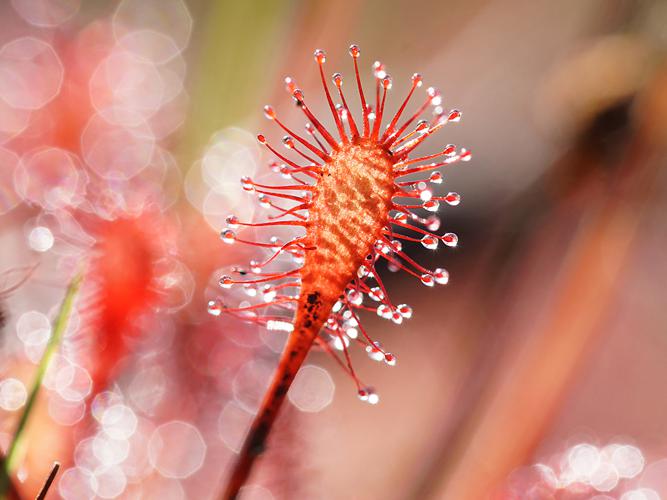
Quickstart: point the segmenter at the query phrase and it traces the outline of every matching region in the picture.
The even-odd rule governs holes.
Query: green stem
[[[80,287],[83,275],[80,271],[72,280],[69,285],[53,325],[52,334],[49,339],[43,355],[37,369],[34,381],[8,450],[3,464],[4,466],[0,471],[0,498],[5,498],[10,482],[10,478],[17,466],[26,426],[36,401],[45,375],[51,360],[60,345],[64,333],[72,310],[74,299]]]

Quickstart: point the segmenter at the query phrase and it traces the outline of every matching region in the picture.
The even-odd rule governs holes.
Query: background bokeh
[[[261,107],[270,102],[290,124],[304,121],[283,88],[286,74],[297,78],[315,112],[325,110],[312,50],[327,49],[327,70],[350,76],[349,44],[360,44],[366,85],[371,86],[371,64],[379,58],[394,78],[389,109],[395,111],[416,70],[443,92],[443,106],[463,110],[463,120],[437,134],[423,150],[429,154],[452,142],[473,150],[473,161],[445,168],[442,190],[463,193],[462,205],[444,211],[443,228],[459,234],[459,247],[431,252],[416,244],[408,250],[433,267],[445,266],[452,277],[447,287],[425,288],[404,273],[382,272],[394,300],[412,305],[414,317],[398,326],[369,314],[365,327],[399,358],[395,368],[371,360],[361,348],[352,352],[355,369],[379,391],[379,405],[360,403],[353,383],[325,352],[311,353],[243,499],[591,499],[654,500],[667,497],[667,332],[666,187],[667,135],[667,3],[662,0],[277,1],[175,0],[6,0],[0,3],[0,416],[0,449],[7,451],[69,279],[84,265],[85,277],[70,324],[31,414],[12,487],[15,498],[34,498],[56,459],[63,465],[48,498],[215,499],[274,366],[285,336],[207,312],[206,302],[217,295],[220,269],[253,259],[254,249],[224,245],[217,236],[230,212],[249,219],[263,214],[237,181],[242,175],[270,178],[269,158],[254,139],[259,131],[276,140],[282,135],[263,119]]]

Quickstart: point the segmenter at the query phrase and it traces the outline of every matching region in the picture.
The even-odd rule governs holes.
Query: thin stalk
[[[53,356],[59,347],[71,313],[74,300],[82,281],[82,273],[80,272],[71,280],[53,325],[53,330],[37,369],[35,377],[25,406],[18,423],[4,461],[4,466],[0,472],[0,498],[4,499],[9,485],[11,476],[17,467],[27,422],[31,414],[40,391],[43,379]]]
[[[59,470],[60,466],[59,462],[55,462],[49,475],[45,483],[36,498],[36,500],[44,500]]]
[[[288,340],[279,361],[279,365],[274,373],[270,386],[266,393],[243,444],[242,448],[234,465],[225,490],[221,498],[225,500],[233,500],[238,498],[239,492],[249,477],[255,461],[266,450],[266,441],[289,389],[330,311],[335,301],[321,300],[319,292],[315,291],[310,293],[305,292],[300,295],[298,312],[294,323],[295,327]]]

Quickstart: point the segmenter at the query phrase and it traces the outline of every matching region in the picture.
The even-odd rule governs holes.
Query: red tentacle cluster
[[[260,204],[273,212],[268,221],[257,223],[242,222],[234,215],[227,217],[228,227],[222,230],[221,237],[225,244],[239,242],[255,246],[269,252],[262,261],[251,261],[248,269],[235,268],[230,274],[220,277],[221,288],[242,290],[243,298],[235,308],[220,299],[209,301],[208,310],[212,315],[229,314],[241,317],[272,330],[292,331],[294,313],[307,297],[317,297],[320,310],[326,310],[327,314],[316,343],[333,356],[355,381],[361,399],[376,403],[379,396],[362,384],[352,366],[348,349],[352,342],[362,345],[371,358],[394,366],[396,357],[371,338],[361,324],[359,311],[371,311],[398,324],[412,316],[411,306],[392,302],[375,267],[377,261],[384,258],[392,270],[403,270],[428,286],[448,283],[448,272],[443,269],[428,270],[403,252],[401,241],[419,242],[426,248],[435,250],[441,244],[454,248],[459,240],[454,233],[437,234],[441,222],[435,214],[442,202],[452,206],[459,205],[460,196],[454,191],[442,196],[435,196],[430,186],[444,181],[438,168],[460,161],[471,160],[471,152],[448,144],[438,153],[412,158],[411,153],[430,136],[447,124],[457,122],[462,118],[459,110],[443,111],[440,92],[432,88],[427,89],[425,98],[416,111],[401,123],[401,119],[413,95],[422,85],[422,75],[413,74],[411,88],[396,113],[382,130],[386,99],[393,83],[383,64],[376,62],[373,66],[375,81],[375,106],[369,104],[364,93],[358,66],[359,48],[353,44],[350,48],[361,107],[361,121],[357,122],[344,95],[342,76],[337,72],[331,77],[341,103],[335,104],[324,73],[325,53],[318,49],[314,54],[338,138],[328,131],[306,104],[303,92],[291,77],[285,79],[287,90],[308,120],[305,137],[296,133],[280,120],[272,106],[265,106],[264,114],[287,134],[282,141],[288,153],[282,154],[260,134],[257,139],[277,158],[270,167],[292,183],[276,185],[263,184],[246,177],[241,180],[243,189],[258,196]],[[303,232],[285,241],[274,236],[267,243],[237,236],[238,228],[276,228],[287,225]],[[430,106],[434,109],[430,120],[418,120]],[[279,267],[286,256],[299,267]],[[428,177],[416,180],[413,174],[428,173]]]
[[[146,213],[136,218],[125,217],[107,221],[96,218],[84,218],[84,223],[97,240],[92,250],[87,273],[87,286],[83,293],[80,308],[85,327],[76,335],[76,345],[86,353],[82,358],[87,360],[85,364],[93,383],[91,394],[95,395],[104,390],[118,374],[118,365],[131,350],[126,342],[140,334],[136,323],[139,318],[150,313],[164,301],[162,288],[158,286],[157,263],[164,255],[161,242],[155,237],[156,229],[146,231],[146,227],[161,225],[160,219],[152,214]]]

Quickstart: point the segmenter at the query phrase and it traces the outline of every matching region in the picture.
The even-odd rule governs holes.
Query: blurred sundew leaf
[[[280,47],[288,21],[293,14],[297,0],[281,2],[266,0],[235,1],[225,0],[211,3],[209,7],[195,13],[201,34],[197,39],[192,41],[193,59],[189,76],[191,82],[191,107],[180,153],[182,169],[187,169],[200,153],[214,132],[226,126],[242,123],[247,119],[249,110],[259,110],[263,103],[261,99],[271,79],[267,78],[276,56],[276,48]]]
[[[0,471],[0,498],[4,499],[10,483],[10,477],[17,467],[21,452],[25,428],[35,404],[45,375],[53,355],[57,352],[68,323],[72,311],[74,300],[79,290],[83,277],[83,273],[79,271],[71,281],[67,289],[52,328],[52,333],[49,339],[39,365],[23,411],[20,418]]]

